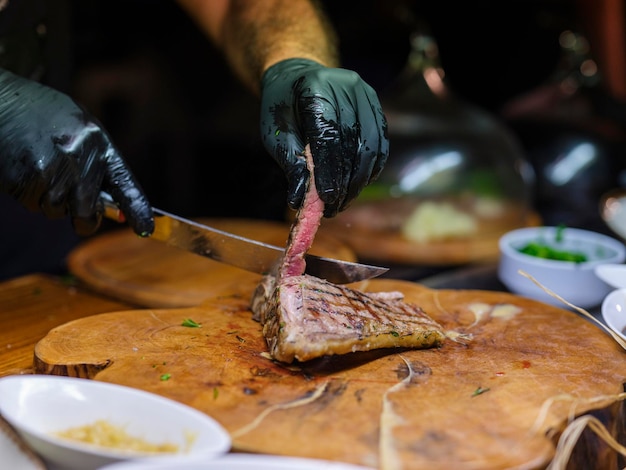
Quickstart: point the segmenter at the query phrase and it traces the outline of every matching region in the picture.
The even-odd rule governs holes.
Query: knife
[[[155,229],[150,238],[164,242],[169,245],[224,263],[257,273],[264,274],[269,273],[284,253],[284,248],[250,239],[205,225],[153,208]],[[387,272],[388,268],[322,257],[306,254],[305,258],[307,274],[324,279],[335,284],[344,284],[369,279]],[[100,197],[104,205],[104,216],[120,223],[126,219],[117,205],[108,193],[101,192]]]

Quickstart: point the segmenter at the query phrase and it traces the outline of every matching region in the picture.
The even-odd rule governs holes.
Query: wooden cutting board
[[[258,279],[258,275],[195,255],[157,241],[138,237],[129,229],[120,229],[90,239],[71,252],[67,261],[70,272],[96,291],[136,305],[150,307],[184,307],[198,305],[213,293],[227,291],[239,283]],[[199,219],[198,221],[222,230],[282,247],[286,245],[290,225],[280,222],[246,219]],[[329,235],[320,234],[316,237],[309,253],[316,255],[350,261],[357,261],[355,253],[343,243]]]
[[[127,385],[167,396],[197,408],[219,420],[232,435],[235,450],[332,459],[387,469],[465,469],[544,468],[555,454],[555,437],[565,426],[567,419],[594,410],[611,429],[624,429],[624,409],[618,397],[626,381],[626,353],[602,330],[578,314],[507,293],[469,290],[433,290],[411,282],[379,279],[354,285],[366,291],[402,290],[408,300],[420,305],[449,331],[472,337],[464,342],[448,339],[441,348],[425,350],[383,350],[325,358],[289,367],[269,360],[259,324],[252,320],[247,305],[257,281],[246,279],[195,307],[171,309],[148,309],[101,314],[73,321],[52,330],[35,347],[35,369],[37,373],[77,376]],[[616,457],[590,432],[583,451],[573,457],[575,468],[616,468]],[[181,326],[187,317],[202,325],[198,328]]]

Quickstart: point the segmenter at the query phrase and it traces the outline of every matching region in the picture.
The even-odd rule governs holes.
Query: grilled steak
[[[305,361],[326,355],[393,347],[428,348],[439,344],[446,338],[442,328],[419,307],[403,301],[403,295],[399,292],[367,293],[339,285],[305,274],[305,255],[312,243],[323,215],[324,206],[316,190],[314,180],[311,176],[305,200],[291,229],[284,257],[276,268],[276,272],[264,276],[252,297],[251,306],[255,319],[261,322],[270,353],[274,359],[288,363],[294,360]],[[312,159],[307,146],[306,153],[309,167],[313,176]]]

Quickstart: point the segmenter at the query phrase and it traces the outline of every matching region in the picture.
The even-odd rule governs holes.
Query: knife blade
[[[186,251],[253,272],[263,274],[269,273],[284,253],[284,248],[247,238],[186,219],[153,207],[155,228],[153,233],[149,238],[157,240]],[[306,273],[337,284],[344,284],[368,279],[379,276],[388,271],[388,268],[346,261],[306,254]],[[104,217],[120,222],[124,221],[124,216],[110,195],[104,192],[99,195],[105,208]]]

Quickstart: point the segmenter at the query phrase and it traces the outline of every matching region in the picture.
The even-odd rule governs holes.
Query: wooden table
[[[0,376],[15,374],[32,373],[34,347],[36,343],[48,333],[50,329],[73,320],[95,314],[135,308],[136,306],[97,294],[78,284],[72,279],[64,279],[41,274],[34,274],[0,282]]]
[[[72,321],[102,313],[110,313],[121,312],[138,308],[138,306],[123,302],[94,292],[80,283],[68,283],[64,279],[38,274],[34,274],[0,283],[0,376],[33,373],[33,356],[36,345],[54,328]],[[573,458],[573,462],[586,462],[584,468],[596,469],[615,468],[618,457],[601,442],[592,432],[587,430],[577,443]],[[618,403],[601,411],[600,417],[604,417],[607,410],[612,417],[624,415],[623,403]],[[620,429],[615,430],[615,436],[622,442],[624,434],[623,419],[609,421],[613,424],[617,423]],[[247,343],[241,347],[252,349],[260,346],[250,340],[250,347]],[[229,394],[224,391],[220,395],[221,399],[228,398]],[[520,371],[510,371],[510,380]],[[200,318],[201,310],[193,314],[193,318]],[[540,366],[541,358],[535,358],[536,366]],[[459,312],[457,308],[448,308],[452,312]],[[522,397],[528,398],[533,394],[522,394]],[[236,302],[236,298],[229,298],[229,302]],[[238,314],[235,308],[230,316]],[[427,351],[426,354],[433,355],[435,351]],[[530,386],[535,387],[540,384],[533,382]],[[479,407],[480,403],[476,401],[474,408]],[[495,389],[492,395],[496,398]],[[544,468],[539,464],[537,468]],[[338,393],[339,398],[343,395]]]

